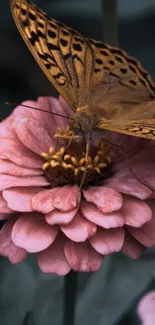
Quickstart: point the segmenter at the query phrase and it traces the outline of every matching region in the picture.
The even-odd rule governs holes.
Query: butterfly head
[[[78,108],[75,115],[74,116],[73,120],[70,121],[70,127],[73,133],[74,134],[79,136],[80,137],[86,136],[86,135],[91,133],[91,131],[95,129],[98,123],[98,117],[92,114],[89,110],[88,106],[84,106],[79,108]]]

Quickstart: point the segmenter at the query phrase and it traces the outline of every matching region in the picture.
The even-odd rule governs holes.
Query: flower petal
[[[15,140],[8,139],[4,138],[1,138],[0,141],[0,158],[7,159],[16,164],[22,167],[33,168],[41,168],[43,160],[42,158],[34,153],[28,149],[23,145],[19,142],[18,138]]]
[[[0,173],[9,175],[18,176],[31,176],[42,175],[43,173],[42,169],[41,168],[35,169],[17,166],[17,165],[6,160],[4,160],[0,159]]]
[[[139,228],[136,228],[128,226],[127,227],[128,232],[138,241],[143,245],[147,247],[151,247],[151,246],[155,245],[155,205],[154,200],[149,200],[149,205],[152,209],[153,214],[152,219],[143,225]]]
[[[51,106],[52,111],[56,112],[58,114],[70,117],[73,113],[72,109],[70,108],[69,107],[67,103],[63,105],[62,106],[63,101],[61,99],[60,101],[60,96],[58,101],[55,97],[49,97],[49,101]],[[68,124],[68,119],[55,115],[53,115],[54,123],[52,125],[52,131],[53,133],[57,132],[57,127],[59,126],[64,129],[65,129]],[[67,108],[68,106],[68,110]]]
[[[136,228],[140,227],[147,222],[151,220],[152,216],[152,211],[148,204],[145,202],[136,198],[128,196],[123,196],[123,205],[122,210],[124,214],[125,224]]]
[[[27,251],[32,253],[41,251],[45,249],[51,245],[55,239],[57,235],[59,229],[55,226],[52,227],[47,224],[44,219],[43,216],[38,213],[31,213],[27,214],[25,213],[17,220],[13,227],[12,232],[12,240],[14,244],[27,250]]]
[[[47,129],[49,133],[52,137],[52,127],[54,123],[55,125],[54,115],[44,112],[44,110],[49,111],[49,113],[54,110],[54,108],[49,97],[38,97],[37,101],[28,100],[23,102],[22,105],[28,106],[29,107],[25,107],[20,105],[16,107],[12,114],[13,114],[13,120],[12,127],[15,131],[17,125],[22,118],[32,118],[38,121],[40,121],[46,131]],[[50,119],[49,117],[50,115]]]
[[[37,258],[38,264],[41,270],[46,273],[55,273],[60,276],[66,275],[71,269],[71,268],[65,256],[63,249],[63,241],[61,237],[59,235],[58,237],[54,242],[53,244],[43,251],[38,253],[37,256]]]
[[[10,138],[15,139],[16,137],[16,136],[12,130],[12,128],[13,114],[12,112],[10,116],[9,116],[1,122],[0,123],[0,138]]]
[[[143,325],[154,325],[155,323],[155,291],[151,291],[142,298],[139,303],[138,308],[138,313]]]
[[[68,240],[66,240],[64,244],[64,252],[67,259],[73,270],[76,271],[87,272],[96,271],[101,267],[103,259],[103,256],[95,251],[89,244],[88,242],[80,243],[76,243],[72,241]]]
[[[15,219],[11,219],[5,223],[0,231],[0,254],[9,258],[10,262],[14,264],[15,263],[17,263],[23,260],[27,255],[27,253],[25,249],[15,246],[15,245],[12,241],[11,236],[12,228],[16,220]]]
[[[12,213],[13,211],[8,207],[7,203],[3,197],[1,192],[0,194],[0,212],[3,213]]]
[[[108,230],[100,228],[93,237],[89,239],[90,244],[92,245],[95,250],[101,254],[106,255],[107,255],[114,252],[119,252],[122,248],[124,241],[124,232],[123,228],[111,229]]]
[[[83,190],[83,193],[86,200],[95,204],[102,212],[107,213],[108,213],[119,210],[122,206],[123,202],[122,196],[117,192],[114,190],[107,187],[100,186],[102,187],[96,186],[92,186],[94,187],[91,187],[87,190]]]
[[[123,253],[130,257],[134,259],[138,259],[145,249],[145,247],[133,238],[128,232],[125,232],[125,237],[124,244],[122,248]]]
[[[36,189],[35,187],[29,188],[25,188],[27,187],[22,188],[16,187],[18,188],[11,188],[3,191],[3,196],[7,203],[9,208],[10,208],[16,211],[25,212],[29,212],[33,211],[32,205],[31,204],[31,200],[32,196],[41,191],[42,191],[42,188],[37,187]]]
[[[16,132],[18,137],[25,147],[38,154],[38,155],[42,152],[48,152],[49,146],[53,145],[52,140],[45,128],[41,125],[40,121],[30,118],[25,118],[22,118],[16,126]]]
[[[60,187],[58,192],[56,194],[53,201],[54,207],[62,211],[67,211],[72,209],[78,206],[80,201],[81,195],[80,196],[80,191],[77,185],[72,186],[66,185],[67,186]]]
[[[17,124],[19,121],[19,120],[25,117],[28,117],[33,118],[39,120],[43,120],[43,119],[46,114],[43,112],[42,111],[33,109],[34,108],[41,108],[43,107],[39,107],[39,101],[40,103],[40,98],[45,99],[42,101],[42,105],[40,105],[40,106],[44,106],[44,105],[46,102],[45,97],[38,97],[37,101],[31,100],[26,100],[21,103],[21,105],[19,104],[14,110],[12,114],[14,118],[14,120]],[[14,129],[16,128],[16,124],[13,123]],[[49,120],[49,115],[48,118]]]
[[[112,189],[113,189],[118,192],[121,193],[127,194],[138,198],[143,200],[146,199],[151,196],[152,191],[146,186],[142,184],[135,178],[134,178],[130,175],[128,175],[128,172],[126,175],[122,175],[123,172],[120,172],[115,175],[115,176],[105,180],[105,185]]]
[[[86,219],[78,212],[71,222],[67,225],[61,227],[61,229],[66,236],[70,239],[76,242],[82,242],[84,241],[95,234],[97,229],[97,226],[91,222]]]
[[[83,200],[81,203],[80,207],[81,211],[85,218],[86,218],[97,225],[107,229],[111,228],[122,227],[124,224],[124,216],[122,212],[120,211],[113,212],[109,213],[104,213],[99,209],[97,208],[95,204]]]
[[[54,210],[45,215],[45,219],[47,222],[47,223],[51,225],[58,224],[64,225],[70,223],[71,221],[74,217],[77,212],[78,208],[77,206],[76,208],[75,208],[71,210],[66,212],[58,210],[59,209],[54,209]]]
[[[39,117],[37,113],[37,120],[42,122],[45,130],[47,130],[52,139],[53,134],[57,131],[57,126],[60,126],[60,123],[65,123],[69,121],[63,121],[66,119],[58,117],[58,124],[57,122],[55,118],[56,118],[56,115],[53,114],[53,112],[60,114],[62,113],[63,115],[63,111],[60,105],[60,108],[61,112],[59,112],[59,103],[57,98],[51,97],[39,97],[37,100],[39,110],[40,109],[42,109],[50,112],[52,114],[49,114],[45,112],[38,111],[39,115]],[[58,102],[58,106],[57,104]]]
[[[27,187],[32,186],[36,187],[45,186],[49,185],[48,179],[47,181],[46,178],[42,176],[26,177],[16,177],[9,175],[0,174],[0,191],[2,191],[8,188],[13,187],[18,187],[16,186],[22,187],[26,186]]]
[[[44,213],[48,213],[54,210],[54,206],[53,201],[54,203],[54,198],[56,194],[59,190],[59,188],[57,187],[54,188],[45,190],[38,193],[32,197],[32,206],[34,210]]]

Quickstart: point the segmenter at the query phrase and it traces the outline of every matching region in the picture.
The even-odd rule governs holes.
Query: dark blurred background
[[[155,80],[155,0],[118,0],[117,7],[117,14],[114,18],[114,13],[117,1],[110,0],[35,0],[35,3],[53,17],[58,19],[73,27],[86,36],[111,43],[115,43],[140,61]],[[154,250],[150,250],[138,261],[133,261],[119,254],[108,257],[100,271],[95,274],[79,274],[79,282],[76,325],[118,325],[135,325],[139,323],[136,313],[136,304],[140,296],[146,291],[155,286],[152,277],[152,271],[155,267],[155,255]],[[63,279],[55,276],[46,276],[40,273],[35,263],[31,257],[19,265],[12,266],[5,258],[0,257],[0,325],[60,325],[62,313],[62,295]],[[49,96],[55,94],[55,91],[42,72],[25,45],[13,21],[9,6],[9,0],[1,0],[0,25],[0,112],[0,117],[4,118],[11,112],[12,108],[4,104],[5,100],[18,102],[27,99],[34,99],[38,96]]]

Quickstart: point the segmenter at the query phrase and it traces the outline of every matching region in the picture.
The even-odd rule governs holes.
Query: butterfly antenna
[[[73,120],[73,118],[60,114],[56,113],[55,112],[46,110],[39,108],[28,105],[23,104],[19,103],[11,102],[6,101],[5,104],[9,106],[17,106],[19,105],[24,107],[29,108],[40,111],[54,115],[65,118],[69,120]]]
[[[147,184],[149,183],[144,180],[143,182],[137,175],[136,175],[131,166],[129,163],[127,155],[123,147],[119,145],[112,143],[106,139],[103,140],[108,143],[108,144],[117,148],[121,150],[124,157],[124,159],[126,162],[127,166],[129,170],[136,179],[143,185],[147,187],[152,191],[154,191],[154,188],[149,185],[151,184]]]

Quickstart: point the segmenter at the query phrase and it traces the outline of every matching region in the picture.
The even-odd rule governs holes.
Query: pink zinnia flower
[[[107,162],[98,145],[96,134],[91,149],[92,160],[81,190],[78,185],[79,177],[78,169],[83,165],[82,153],[85,149],[80,142],[73,142],[70,147],[66,149],[66,162],[61,165],[54,162],[59,157],[62,162],[64,140],[53,138],[58,126],[65,130],[69,120],[54,115],[24,107],[19,105],[7,119],[0,123],[0,157],[1,161],[0,168],[0,217],[3,225],[0,232],[0,253],[8,258],[13,264],[22,261],[30,253],[36,253],[39,267],[44,272],[65,275],[72,269],[78,271],[95,271],[99,269],[105,255],[121,251],[133,258],[138,258],[145,248],[155,244],[155,208],[154,199],[155,195],[151,188],[155,188],[155,142],[111,133],[112,142],[123,145],[130,158],[129,162],[138,178],[142,180],[143,184],[137,180],[129,169],[128,165],[120,151],[116,150],[119,157],[107,166],[110,156],[107,152]],[[27,101],[23,103],[36,108],[43,109],[67,116],[72,116],[72,111],[60,96],[59,100],[52,98],[40,98],[36,101]],[[50,166],[48,158],[51,154],[51,158],[56,155]],[[104,136],[104,130],[100,135]]]

